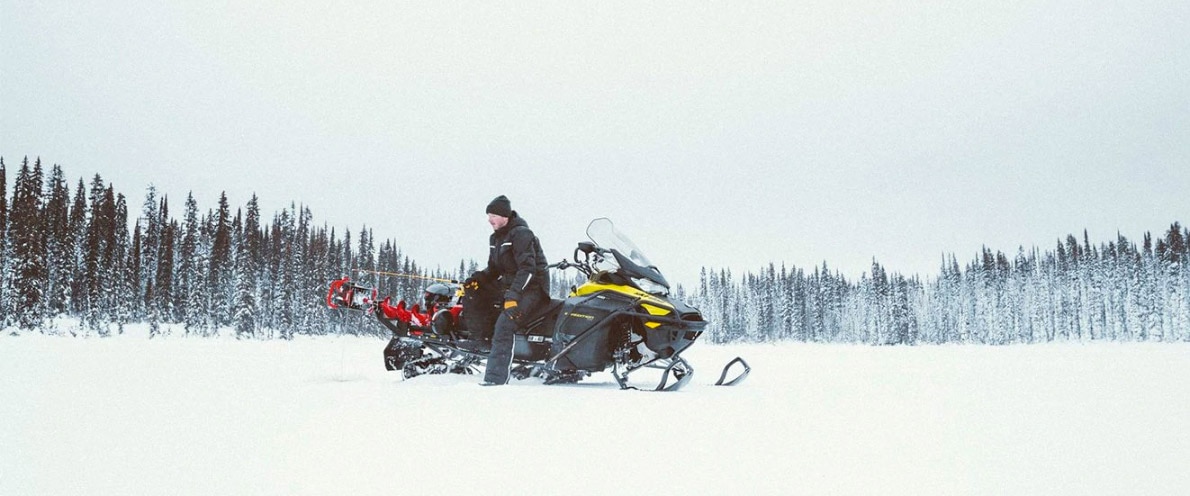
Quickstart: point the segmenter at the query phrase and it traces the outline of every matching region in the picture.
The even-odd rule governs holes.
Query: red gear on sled
[[[411,308],[407,308],[404,300],[399,300],[396,306],[391,306],[391,297],[387,297],[379,303],[379,308],[386,319],[399,321],[417,327],[429,327],[433,312],[437,309],[431,307],[430,312],[422,313],[420,305],[414,304]],[[452,308],[452,314],[456,313]]]
[[[336,309],[344,307],[356,310],[370,309],[376,300],[377,294],[377,290],[356,285],[351,283],[348,277],[343,278],[332,282],[326,298],[326,302],[329,308]]]

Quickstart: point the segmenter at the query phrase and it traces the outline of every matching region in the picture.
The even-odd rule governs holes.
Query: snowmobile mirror
[[[590,254],[595,252],[596,247],[594,243],[584,241],[578,243],[578,250],[586,254]]]

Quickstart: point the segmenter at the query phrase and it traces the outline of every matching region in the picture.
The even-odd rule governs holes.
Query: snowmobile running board
[[[740,357],[736,357],[725,366],[718,381],[714,384],[717,386],[732,386],[737,385],[747,378],[751,370],[750,366]],[[729,381],[725,382],[728,372],[736,362],[737,363],[741,364],[744,368],[743,372]]]

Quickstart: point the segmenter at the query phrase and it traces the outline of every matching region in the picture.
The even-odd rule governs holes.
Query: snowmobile
[[[643,253],[606,218],[592,220],[585,232],[591,240],[577,243],[573,263],[565,259],[548,267],[554,270],[578,270],[587,282],[572,288],[566,299],[554,299],[526,318],[514,339],[514,365],[511,377],[520,380],[538,376],[546,384],[576,383],[592,374],[610,369],[621,389],[639,389],[628,380],[630,375],[644,369],[661,369],[661,379],[653,390],[674,392],[690,382],[695,369],[681,356],[704,331],[708,323],[698,310],[670,296],[670,283]],[[355,284],[347,276],[332,283],[327,295],[327,306],[369,312],[393,334],[383,353],[387,370],[400,370],[406,379],[425,374],[479,374],[490,350],[490,336],[500,309],[502,291],[494,281],[476,281],[466,287],[458,281],[438,279],[426,288],[422,302],[409,305],[402,300],[393,305],[390,297],[379,300],[376,289]],[[740,384],[751,371],[748,363],[738,356],[725,365],[715,385],[730,386]]]

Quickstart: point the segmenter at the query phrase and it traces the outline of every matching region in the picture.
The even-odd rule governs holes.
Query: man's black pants
[[[517,307],[521,313],[520,322],[514,321],[508,316],[508,312],[501,312],[496,322],[489,355],[486,366],[484,381],[489,383],[504,384],[508,383],[514,352],[515,332],[525,323],[524,319],[538,311],[549,302],[549,296],[543,288],[538,287],[528,289],[522,294]]]

